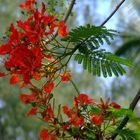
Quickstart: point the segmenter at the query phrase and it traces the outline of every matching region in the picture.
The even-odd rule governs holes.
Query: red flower
[[[80,94],[79,96],[74,98],[74,103],[77,107],[78,103],[85,104],[94,104],[92,103],[97,104],[96,100],[92,99],[90,99],[89,100],[88,95],[84,94]]]
[[[11,76],[10,80],[10,84],[13,85],[18,83],[21,82],[21,81],[18,76],[18,75],[15,74]]]
[[[44,91],[49,94],[51,93],[54,88],[54,83],[50,81],[51,82],[47,82],[43,87]]]
[[[78,111],[79,110],[75,107],[71,108],[73,109],[68,109],[68,107],[67,106],[63,106],[62,108],[65,115],[66,114],[68,116],[69,120],[67,125],[65,126],[69,127],[70,124],[71,126],[71,124],[77,127],[80,126],[82,126],[84,123],[84,118],[81,116],[79,116]]]
[[[46,129],[42,129],[40,132],[39,136],[41,140],[49,140],[49,134],[47,130]]]
[[[0,46],[0,55],[4,55],[11,52],[12,50],[11,45],[9,44],[4,44]]]
[[[12,23],[10,26],[10,30],[11,34],[10,35],[9,42],[8,43],[15,48],[16,47],[20,45],[21,43],[21,39],[23,38],[23,34],[22,34],[19,32],[18,31],[14,26]]]
[[[109,97],[105,103],[102,98],[100,98],[101,104],[98,104],[98,106],[104,110],[107,110],[109,106],[109,101],[110,101]]]
[[[82,117],[75,117],[73,121],[72,122],[73,125],[79,127],[77,126],[82,126],[84,123],[84,118]]]
[[[42,9],[41,14],[44,15],[46,8],[44,3],[42,1]]]
[[[10,57],[5,63],[5,67],[8,69],[12,69],[13,74],[14,73],[18,73],[22,75],[23,79],[23,80],[25,83],[29,83],[31,78],[32,78],[32,71],[37,68],[41,66],[42,57],[40,48],[35,48],[29,49],[25,46],[21,46],[19,47],[18,47],[14,50],[12,52]]]
[[[101,104],[97,104],[98,106],[104,110],[107,110],[109,106],[110,106],[114,108],[119,109],[121,108],[121,106],[115,102],[113,102],[109,104],[110,99],[108,98],[105,104],[105,102],[104,102],[102,98],[100,98]]]
[[[94,124],[96,125],[97,124],[98,126],[98,121],[100,125],[101,124],[103,120],[102,116],[107,117],[111,117],[112,119],[113,125],[115,122],[115,118],[112,114],[108,114],[108,111],[107,111],[109,107],[109,106],[115,108],[115,109],[119,109],[122,107],[120,105],[114,102],[113,102],[109,104],[110,99],[108,98],[106,102],[104,102],[102,98],[100,98],[101,104],[97,103],[97,106],[102,109],[99,115],[93,115],[91,119]]]
[[[27,114],[27,116],[37,115],[35,114],[37,114],[38,106],[34,106],[36,107],[31,108]]]
[[[41,140],[56,140],[56,136],[53,134],[49,133],[46,129],[42,129],[40,132],[39,136]]]
[[[41,74],[37,72],[33,72],[33,78],[36,80],[40,80],[41,78]]]
[[[116,109],[120,109],[122,107],[120,105],[115,102],[113,102],[109,105],[112,107]]]
[[[71,113],[69,113],[69,110],[67,106],[62,106],[62,107],[64,114],[66,114],[69,118]]]
[[[25,83],[23,82],[20,86],[20,88],[23,88],[27,86],[28,84],[29,83]]]
[[[91,118],[92,123],[96,125],[100,125],[103,121],[103,119],[100,113],[99,115],[95,114],[94,114]]]
[[[52,109],[51,104],[48,104],[48,107],[46,109],[45,108],[41,114],[43,118],[46,122],[51,121],[52,121],[54,117],[54,113]]]
[[[19,6],[21,9],[25,9],[30,10],[32,6],[36,1],[37,0],[26,0],[26,2],[24,3],[19,5]]]
[[[54,31],[55,25],[54,27],[53,21],[54,23],[55,19],[53,16],[48,16],[44,15],[45,13],[45,6],[46,5],[42,4],[42,12],[40,13],[37,9],[33,11],[33,16],[30,17],[25,21],[24,22],[20,20],[20,21],[16,22],[18,23],[18,27],[22,29],[24,32],[24,36],[28,37],[29,40],[34,44],[35,44],[41,40],[42,40],[43,37],[53,33]]]
[[[66,73],[60,74],[62,83],[66,83],[66,82],[70,81],[71,77],[71,74],[68,72],[64,72]]]
[[[32,93],[31,95],[24,94],[20,94],[20,99],[23,103],[27,104],[32,102],[35,101],[36,97],[36,93]]]

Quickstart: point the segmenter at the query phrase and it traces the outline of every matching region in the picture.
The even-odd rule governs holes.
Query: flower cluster
[[[105,128],[102,128],[102,126],[108,127],[115,124],[115,117],[111,111],[111,109],[116,110],[120,109],[121,107],[120,105],[114,102],[109,103],[109,98],[105,103],[101,97],[100,102],[99,104],[95,99],[89,99],[88,95],[84,94],[80,94],[80,95],[75,97],[74,100],[73,106],[74,107],[70,108],[67,106],[62,106],[63,113],[67,116],[67,119],[65,121],[62,117],[62,115],[60,119],[57,115],[57,118],[52,111],[52,110],[49,105],[48,108],[49,108],[49,117],[48,115],[46,121],[53,123],[53,127],[51,130],[43,128],[40,133],[40,138],[43,140],[47,140],[44,138],[48,138],[49,136],[50,140],[55,140],[55,137],[53,136],[58,136],[59,133],[59,137],[64,138],[66,137],[68,132],[73,138],[83,138],[87,139],[88,138],[86,134],[89,133],[89,129],[91,131],[93,136],[100,135],[100,137],[105,134],[101,133],[103,132]],[[47,114],[48,112],[46,109],[45,114]],[[73,133],[73,128],[76,131],[74,132]]]
[[[105,136],[104,130],[110,125],[115,125],[115,116],[112,112],[111,109],[117,110],[121,108],[116,102],[109,103],[109,98],[105,103],[101,97],[99,104],[95,99],[91,99],[85,94],[81,94],[75,97],[72,109],[67,106],[59,107],[57,115],[54,112],[54,107],[51,101],[53,97],[53,89],[60,83],[66,83],[71,80],[71,73],[67,69],[67,65],[74,52],[68,45],[65,46],[55,38],[57,33],[60,37],[64,37],[68,35],[67,27],[64,22],[65,21],[60,21],[51,15],[47,15],[46,11],[46,7],[43,2],[40,10],[36,8],[36,0],[26,0],[26,2],[18,6],[25,11],[24,13],[27,17],[24,21],[18,20],[16,26],[11,23],[7,37],[8,38],[6,43],[0,45],[0,55],[4,55],[4,62],[3,64],[7,72],[0,71],[0,77],[10,75],[10,84],[13,85],[19,83],[21,88],[28,86],[31,92],[28,94],[20,93],[20,100],[25,104],[31,104],[32,108],[27,112],[27,116],[37,115],[41,119],[48,124],[49,128],[43,128],[40,133],[39,136],[41,140],[56,140],[56,137],[63,138],[71,137],[76,138],[87,139],[91,136],[88,135],[90,132],[92,137]],[[35,83],[42,80],[43,82],[40,87]],[[63,113],[60,111],[63,110]],[[64,58],[68,57],[68,59]]]
[[[47,53],[47,49],[45,40],[47,40],[49,36],[53,34],[55,31],[55,29],[58,29],[58,33],[61,37],[65,37],[68,34],[66,25],[65,25],[64,21],[57,21],[54,16],[46,15],[45,12],[45,5],[46,4],[42,3],[42,8],[41,13],[38,9],[34,8],[33,4],[35,3],[35,0],[31,1],[27,0],[25,4],[21,4],[20,7],[21,8],[27,9],[28,18],[24,21],[19,20],[18,22],[17,20],[17,27],[15,27],[12,23],[9,30],[9,36],[8,41],[6,44],[2,44],[0,47],[0,55],[6,55],[7,57],[4,63],[5,68],[9,71],[11,71],[9,73],[5,73],[1,72],[0,75],[3,76],[9,74],[11,75],[10,84],[14,84],[20,82],[22,82],[21,87],[25,86],[26,85],[31,84],[31,79],[39,80],[42,76],[47,76],[50,82],[50,79],[53,79],[54,75],[53,74],[54,68],[52,67],[45,67],[42,63],[46,58],[47,62],[52,61],[53,57],[48,54]],[[53,73],[46,75],[46,71],[48,71],[48,73]],[[62,77],[63,79],[63,75],[61,75]],[[51,59],[49,58],[52,57]]]

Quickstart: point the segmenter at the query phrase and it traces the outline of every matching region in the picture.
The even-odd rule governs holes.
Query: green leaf
[[[105,55],[106,59],[107,59],[111,61],[114,61],[120,63],[129,67],[132,67],[133,65],[131,61],[130,60],[118,57],[115,55],[109,52],[105,53],[106,57]]]
[[[105,62],[103,61],[101,66],[102,68],[102,72],[104,77],[107,77],[107,68],[105,66]]]
[[[68,36],[62,39],[63,41],[72,42],[77,46],[80,46],[76,49],[80,52],[77,55],[76,53],[75,59],[78,63],[83,65],[83,68],[94,75],[100,76],[102,75],[105,77],[112,76],[113,74],[117,77],[126,73],[126,72],[122,65],[131,67],[133,65],[131,61],[123,58],[121,58],[109,52],[107,52],[103,49],[100,49],[100,46],[104,44],[105,42],[109,45],[110,45],[112,40],[116,34],[117,32],[113,30],[109,30],[104,27],[89,25],[89,24],[85,26],[80,26],[75,28],[70,31]]]
[[[139,140],[140,138],[140,131],[138,131],[134,130],[136,131],[128,129],[122,129],[124,130],[120,130],[118,131],[120,138],[121,136],[121,140]]]
[[[132,110],[123,108],[119,109],[110,108],[109,111],[111,111],[113,115],[117,118],[117,117],[121,117],[128,116],[130,119],[133,115],[133,114]]]
[[[82,64],[84,69],[87,70],[88,70],[88,72],[93,74],[94,75],[100,76],[103,75],[105,77],[112,76],[113,74],[118,77],[118,76],[122,75],[126,73],[125,69],[121,66],[124,65],[124,60],[126,65],[130,64],[128,59],[128,64],[126,59],[121,59],[118,57],[114,55],[109,52],[104,51],[106,50],[100,49],[102,50],[96,49],[98,50],[95,50],[91,52],[87,55],[88,54],[79,53],[75,55],[75,60],[79,63],[77,64]],[[110,56],[112,57],[107,57]]]
[[[78,128],[73,126],[72,128],[71,126],[71,134],[74,136],[78,135],[79,131],[79,129]]]
[[[114,36],[116,32],[117,33],[116,31],[112,30],[108,30],[104,27],[98,26],[89,25],[89,24],[85,26],[81,26],[74,28],[76,29],[73,29],[70,31],[68,36],[62,39],[62,41],[73,42],[82,42],[91,38],[97,43],[99,44],[99,43],[103,44],[103,42],[102,38],[108,43],[110,44],[110,40],[109,42],[110,38],[112,41],[113,37],[113,34]],[[99,39],[101,41],[96,42],[98,41],[95,41],[95,39]]]

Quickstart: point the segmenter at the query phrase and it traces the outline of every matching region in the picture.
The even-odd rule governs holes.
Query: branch
[[[71,13],[73,8],[76,1],[77,0],[72,0],[71,2],[68,10],[63,18],[63,19],[65,23],[68,19]],[[52,38],[51,37],[51,41],[57,37],[58,33],[58,31],[56,31],[56,32]]]
[[[124,128],[127,123],[129,119],[129,118],[127,115],[122,121],[118,127],[117,127],[115,131],[117,131],[108,139],[113,140],[117,137],[118,133],[118,130],[122,130],[123,128],[123,126]],[[133,111],[135,108],[137,104],[140,99],[140,89],[138,92],[131,103],[129,107],[129,109]]]
[[[117,11],[121,5],[126,1],[124,0],[122,0],[117,6],[115,9],[108,17],[100,26],[104,26],[112,17]],[[76,45],[74,50],[76,51],[80,46],[82,44],[77,44],[79,45]],[[84,39],[83,43],[85,41]]]
[[[63,19],[64,21],[65,22],[66,22],[71,13],[73,8],[76,1],[77,0],[72,0],[70,4],[69,8]]]
[[[110,14],[100,26],[104,26],[113,16],[118,10],[120,7],[125,1],[126,0],[122,0],[117,6],[114,11]]]

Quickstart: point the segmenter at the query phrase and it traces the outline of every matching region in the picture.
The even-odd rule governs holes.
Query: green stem
[[[76,85],[73,80],[70,80],[77,93],[79,96],[80,94],[80,93]]]

